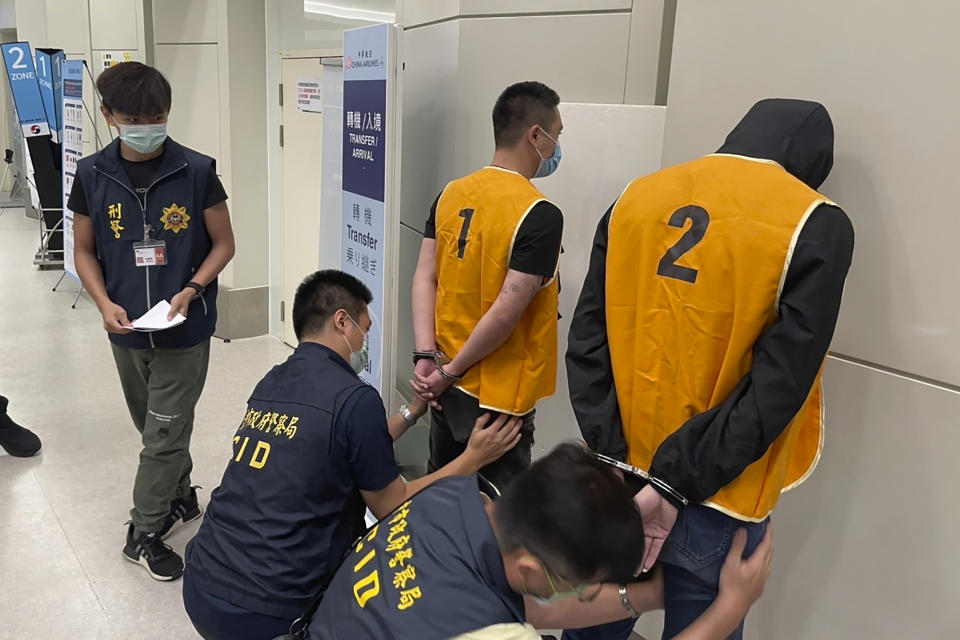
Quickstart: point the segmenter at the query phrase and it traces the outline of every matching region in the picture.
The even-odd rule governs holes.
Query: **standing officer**
[[[120,135],[109,146],[79,162],[68,206],[75,214],[75,260],[79,277],[103,316],[127,405],[143,444],[133,490],[133,506],[123,554],[128,560],[142,565],[155,580],[177,579],[183,573],[183,561],[162,539],[178,526],[201,515],[195,489],[190,486],[192,463],[189,450],[195,408],[205,383],[211,338],[217,322],[217,276],[234,255],[234,243],[225,192],[215,172],[215,161],[175,142],[165,134],[171,103],[171,87],[159,71],[134,61],[106,69],[97,80],[104,116]],[[187,320],[179,326],[154,333],[132,333],[129,324],[163,299],[171,304],[169,319],[181,312]]]
[[[649,472],[652,481],[635,496],[644,518],[647,553],[642,568],[649,570],[659,555],[665,575],[665,639],[673,636],[695,619],[716,595],[722,558],[736,526],[748,529],[748,550],[758,543],[781,493],[800,484],[813,472],[824,442],[820,375],[837,320],[845,278],[851,262],[855,234],[845,213],[816,190],[828,176],[833,160],[833,126],[825,107],[815,102],[775,99],[758,102],[735,128],[718,153],[635,180],[599,222],[588,272],[570,331],[567,363],[572,403],[586,441],[595,450]],[[610,628],[567,634],[567,638],[628,638],[631,626],[621,623]],[[730,638],[742,638],[742,625]]]
[[[557,362],[558,264],[563,226],[563,215],[529,180],[552,174],[560,162],[561,150],[558,138],[562,130],[558,93],[539,82],[521,82],[504,89],[492,111],[496,149],[492,164],[448,185],[433,204],[426,226],[412,292],[416,354],[415,391],[433,403],[429,468],[434,471],[462,453],[475,419],[486,410],[524,417],[523,435],[518,447],[482,471],[484,477],[502,489],[514,475],[530,466],[535,402],[554,393]]]

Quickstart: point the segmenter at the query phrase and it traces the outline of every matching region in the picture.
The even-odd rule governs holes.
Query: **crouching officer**
[[[205,520],[187,549],[183,596],[185,608],[197,630],[208,640],[260,640],[284,633],[336,567],[363,527],[366,506],[379,518],[443,475],[473,473],[514,446],[520,437],[520,420],[502,417],[488,426],[486,418],[477,421],[465,453],[437,472],[406,484],[401,476],[393,453],[393,443],[426,409],[425,402],[416,402],[388,420],[380,394],[356,375],[367,366],[370,291],[361,281],[341,271],[329,270],[310,274],[298,288],[293,305],[293,325],[300,344],[287,361],[273,368],[254,389],[233,442],[233,452],[219,487],[213,492]]]
[[[578,444],[563,444],[514,479],[495,504],[482,500],[475,477],[445,478],[413,497],[360,538],[335,575],[305,630],[310,640],[443,640],[540,640],[535,628],[575,627],[635,617],[646,611],[662,607],[662,580],[630,583],[643,557],[643,526],[629,490],[617,475]],[[743,614],[761,592],[770,568],[773,539],[768,536],[759,551],[747,560],[740,559],[747,536],[739,532],[724,568],[721,591],[714,605],[679,640],[721,640],[735,628]]]
[[[178,526],[201,515],[200,507],[190,481],[192,462],[189,450],[195,409],[204,385],[209,357],[209,340],[217,323],[217,276],[234,255],[234,240],[223,187],[216,174],[214,160],[168,139],[165,127],[171,106],[171,87],[159,71],[137,62],[127,62],[104,71],[97,80],[102,112],[120,136],[103,150],[79,161],[68,205],[74,213],[75,261],[79,277],[103,316],[129,412],[143,442],[134,486],[131,521],[123,551],[125,558],[144,567],[157,580],[174,580],[184,572],[182,559],[161,541]],[[170,302],[170,318],[181,312],[187,320],[178,326],[153,333],[132,333],[129,324],[161,301]]]

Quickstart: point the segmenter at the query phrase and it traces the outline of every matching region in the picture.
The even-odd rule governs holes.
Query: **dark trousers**
[[[428,463],[428,472],[432,473],[446,465],[464,452],[477,418],[488,412],[479,408],[479,402],[474,398],[452,387],[441,398],[442,411],[431,410],[430,455]],[[523,417],[521,438],[516,446],[494,462],[480,470],[480,474],[502,492],[512,479],[530,467],[534,440],[534,411]],[[499,414],[491,412],[491,423]]]
[[[265,615],[237,606],[198,589],[189,578],[189,570],[184,574],[183,585],[183,599],[185,610],[198,633],[206,640],[270,640],[287,634],[293,620]]]
[[[662,639],[667,640],[677,635],[704,613],[717,596],[720,571],[729,551],[734,533],[739,528],[745,528],[749,534],[744,554],[748,558],[764,537],[768,522],[750,523],[737,520],[708,507],[695,505],[681,511],[676,524],[664,546],[658,561],[664,573],[665,619]],[[628,640],[635,621],[628,619],[601,626],[567,631],[563,635],[563,640]],[[728,640],[743,640],[743,622]]]

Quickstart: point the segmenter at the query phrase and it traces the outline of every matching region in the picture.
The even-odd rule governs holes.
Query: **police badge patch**
[[[176,234],[183,230],[187,229],[190,218],[185,207],[178,206],[175,202],[168,207],[164,207],[161,219],[163,223],[165,231],[172,231]]]

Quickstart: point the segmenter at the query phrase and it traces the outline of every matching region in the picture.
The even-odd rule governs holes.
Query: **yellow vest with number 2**
[[[607,329],[617,392],[631,464],[647,471],[659,446],[691,417],[723,404],[752,365],[754,342],[777,321],[780,294],[797,236],[813,209],[829,201],[771,161],[717,154],[664,170],[632,182],[612,209],[606,268]],[[705,503],[740,520],[759,521],[769,516],[782,492],[799,484],[813,471],[822,449],[822,394],[819,374],[804,405],[766,453]]]

